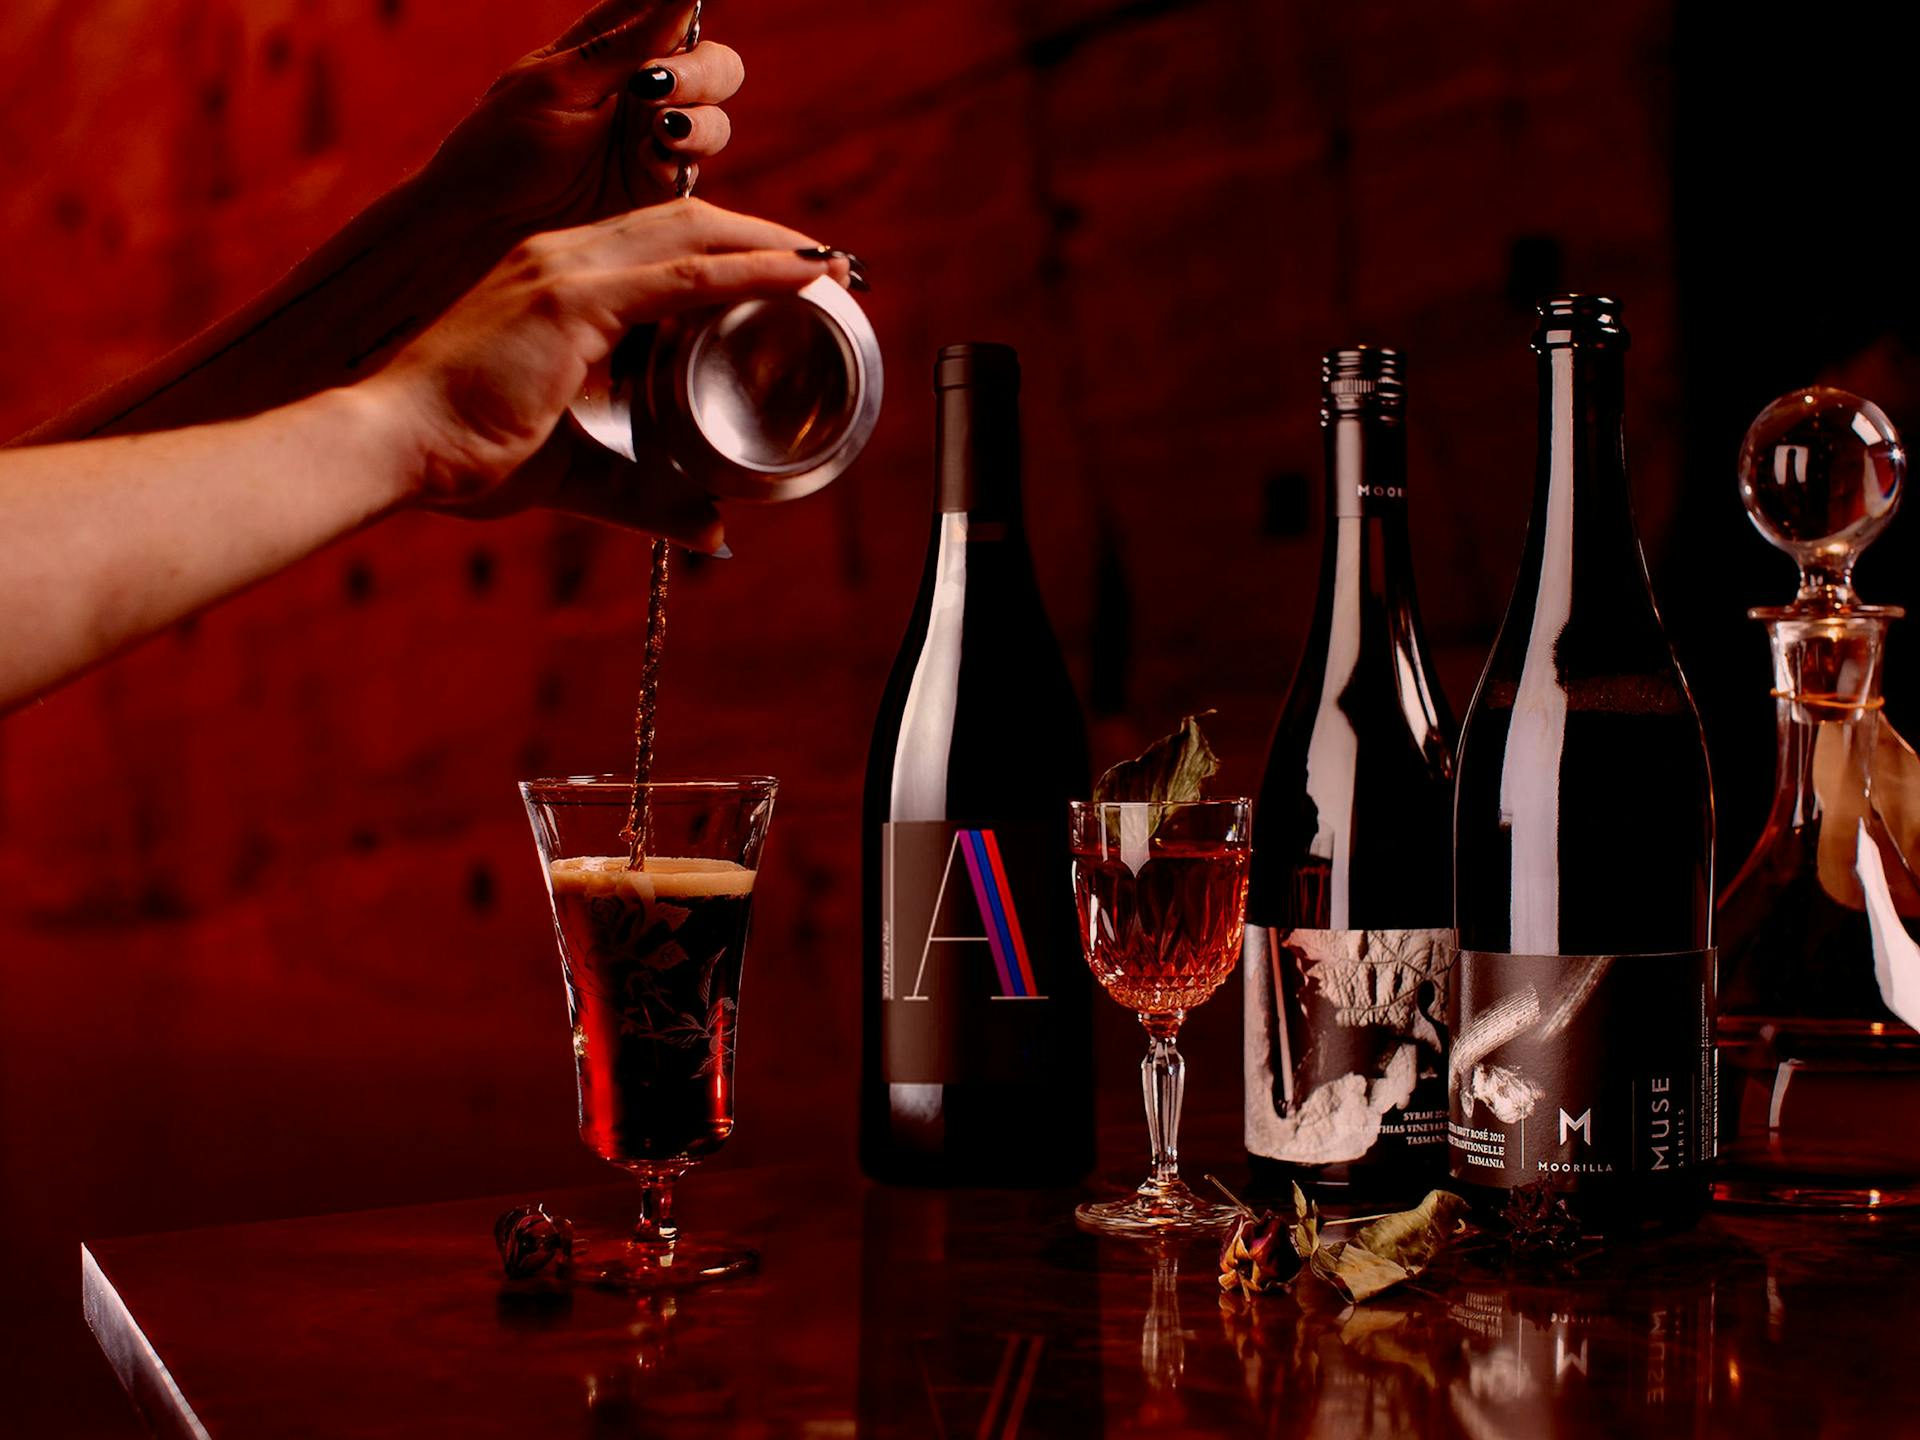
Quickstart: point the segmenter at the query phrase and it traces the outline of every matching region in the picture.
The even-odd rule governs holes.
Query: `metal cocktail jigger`
[[[662,453],[697,486],[717,498],[777,502],[805,496],[829,483],[851,465],[873,433],[882,400],[883,372],[877,338],[862,308],[839,283],[823,275],[792,296],[745,301],[636,329],[616,349],[604,374],[596,373],[570,409],[581,430],[608,449],[635,461]]]

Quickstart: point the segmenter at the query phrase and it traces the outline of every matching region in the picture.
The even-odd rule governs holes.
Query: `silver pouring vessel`
[[[642,464],[661,454],[701,489],[718,498],[770,502],[799,498],[828,484],[852,464],[873,433],[883,396],[883,369],[876,335],[862,308],[838,282],[824,275],[791,296],[746,301],[636,329],[617,347],[604,373],[595,373],[570,409],[581,430],[609,450]]]

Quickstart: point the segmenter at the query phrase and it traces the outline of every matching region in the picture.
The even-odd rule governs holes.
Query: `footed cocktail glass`
[[[1070,802],[1073,883],[1084,952],[1095,975],[1115,1000],[1135,1012],[1150,1038],[1142,1076],[1152,1150],[1152,1172],[1131,1196],[1078,1206],[1076,1220],[1094,1231],[1151,1235],[1209,1230],[1225,1226],[1239,1213],[1232,1207],[1203,1200],[1181,1181],[1178,1169],[1178,1122],[1184,1086],[1184,1062],[1175,1040],[1188,1011],[1212,995],[1240,959],[1250,845],[1250,802],[1237,798],[1180,803],[1140,802]]]
[[[567,990],[583,1141],[602,1159],[633,1174],[640,1183],[640,1214],[632,1235],[612,1253],[589,1239],[587,1256],[604,1284],[647,1290],[696,1284],[751,1270],[759,1260],[750,1248],[684,1239],[673,1214],[673,1184],[687,1169],[720,1147],[734,1128],[734,1061],[742,967],[755,880],[777,786],[769,776],[659,782],[645,786],[647,851],[643,869],[631,869],[625,831],[633,789],[628,778],[599,776],[527,781],[520,785],[546,877]]]

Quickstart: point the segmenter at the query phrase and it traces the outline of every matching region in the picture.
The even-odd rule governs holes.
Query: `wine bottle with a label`
[[[1456,920],[1460,944],[1449,1072],[1449,1159],[1454,1182],[1493,1209],[1519,1185],[1553,1182],[1590,1232],[1613,1233],[1690,1224],[1704,1206],[1714,1137],[1713,795],[1701,723],[1656,608],[1631,510],[1623,432],[1625,332],[1615,300],[1566,295],[1542,303],[1534,341],[1541,383],[1537,488],[1515,593],[1462,731],[1456,811]]]
[[[1296,1177],[1370,1196],[1418,1195],[1445,1177],[1445,1007],[1453,960],[1451,921],[1452,721],[1433,674],[1416,602],[1409,539],[1402,361],[1394,349],[1360,347],[1333,351],[1323,359],[1322,423],[1326,447],[1327,502],[1318,598],[1302,656],[1274,736],[1258,804],[1242,968],[1245,991],[1245,1141],[1256,1186],[1267,1192]]]
[[[1085,1175],[1093,1162],[1092,982],[1074,924],[1066,801],[1088,794],[1089,762],[1083,718],[1036,582],[1022,511],[1018,357],[1006,345],[972,344],[944,348],[936,361],[937,438],[935,516],[919,598],[875,724],[863,808],[864,929],[861,1160],[868,1175],[893,1182],[1000,1186],[1067,1183]]]

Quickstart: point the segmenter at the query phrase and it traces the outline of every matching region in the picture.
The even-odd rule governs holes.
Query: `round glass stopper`
[[[1739,457],[1740,494],[1754,524],[1769,542],[1793,556],[1802,569],[1797,605],[1831,609],[1856,604],[1850,574],[1860,554],[1891,518],[1899,502],[1905,466],[1904,450],[1895,427],[1880,407],[1849,392],[1813,386],[1781,397],[1765,408],[1748,429]]]

